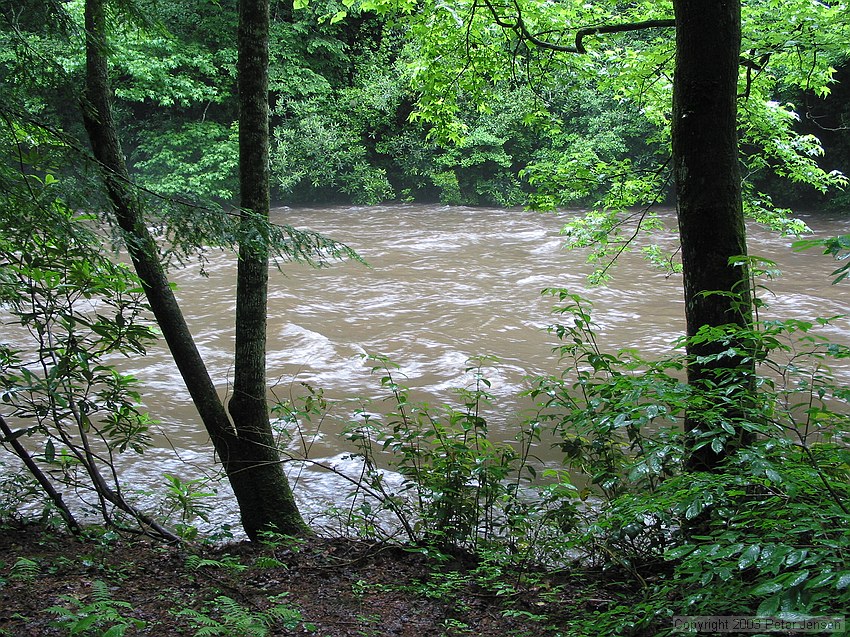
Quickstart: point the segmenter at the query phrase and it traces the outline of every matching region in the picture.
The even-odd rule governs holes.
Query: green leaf
[[[54,444],[52,440],[48,439],[45,448],[45,458],[46,462],[50,463],[54,462],[55,458],[55,448]]]
[[[688,520],[696,518],[703,510],[702,502],[698,498],[690,503],[685,512],[685,516]]]
[[[743,570],[755,564],[761,552],[761,547],[758,545],[750,545],[743,553],[739,559],[738,564],[738,569]]]
[[[670,560],[674,560],[679,559],[693,552],[696,547],[695,545],[687,544],[688,545],[679,546],[669,550],[664,555],[665,559]]]
[[[758,596],[767,595],[779,592],[783,589],[783,585],[775,580],[770,580],[759,585],[751,591],[751,595]],[[778,597],[777,599],[777,605],[778,603]]]
[[[711,450],[718,454],[722,453],[724,446],[724,441],[719,438],[714,438],[711,442]]]
[[[96,614],[92,614],[74,623],[70,631],[70,635],[77,635],[86,632],[100,617]]]
[[[809,577],[809,570],[803,570],[798,573],[792,578],[790,580],[787,585],[790,588],[796,587],[803,582]]]
[[[850,586],[850,571],[845,571],[840,574],[835,586],[837,590],[843,590]]]
[[[766,477],[773,483],[777,484],[782,482],[782,478],[780,474],[776,470],[772,469],[766,469],[765,472]]]
[[[808,551],[805,549],[795,549],[790,552],[787,556],[785,562],[786,566],[792,566],[797,564],[803,561],[808,554]]]
[[[804,588],[808,590],[809,589],[817,588],[821,587],[828,582],[834,577],[835,573],[822,573],[807,582]]]
[[[775,615],[779,607],[781,597],[779,594],[775,594],[763,601],[759,606],[756,613],[759,616],[771,616]]]

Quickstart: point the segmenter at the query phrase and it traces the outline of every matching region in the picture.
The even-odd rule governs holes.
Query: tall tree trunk
[[[701,327],[733,324],[748,328],[752,320],[748,269],[730,265],[729,258],[746,254],[746,237],[742,208],[736,114],[737,84],[741,34],[740,0],[675,0],[676,42],[676,65],[674,81],[672,139],[679,230],[681,239],[687,336],[692,338]],[[719,344],[688,344],[688,382],[698,391],[716,378],[721,365],[716,362],[701,362],[699,358],[720,353]],[[718,453],[705,446],[690,453],[690,469],[714,470],[728,450]],[[686,417],[685,428],[694,442],[698,433],[711,426],[693,409]],[[752,372],[733,359],[721,367],[733,368],[750,377]],[[729,421],[735,421],[742,412],[733,406],[727,415]],[[712,290],[736,295],[704,295]],[[735,400],[746,401],[748,391],[743,391]],[[736,444],[744,442],[748,436],[739,433]]]
[[[85,7],[86,43],[86,85],[82,105],[84,122],[95,157],[99,163],[116,219],[123,232],[130,257],[144,288],[145,294],[182,377],[229,478],[238,502],[246,532],[253,540],[261,529],[276,526],[283,532],[301,532],[304,524],[287,525],[288,517],[282,517],[277,511],[286,511],[292,501],[289,489],[281,490],[274,484],[255,484],[247,477],[253,474],[245,469],[257,463],[253,450],[257,445],[251,437],[246,440],[238,435],[207,371],[170,286],[153,238],[147,230],[140,201],[131,187],[112,114],[105,41],[106,28],[105,11],[106,0],[87,0]],[[257,506],[258,496],[270,502]],[[280,471],[279,460],[274,456],[274,462]]]
[[[269,0],[240,0],[238,38],[239,147],[240,155],[241,237],[237,275],[236,334],[233,396],[228,406],[244,449],[241,468],[231,478],[245,483],[247,493],[253,494],[252,500],[243,504],[243,524],[258,530],[272,521],[280,532],[291,534],[306,532],[307,528],[300,515],[280,461],[269,419],[266,379],[267,290],[269,262],[268,249],[257,237],[262,236],[256,225],[267,221],[269,214],[269,130],[268,79]]]

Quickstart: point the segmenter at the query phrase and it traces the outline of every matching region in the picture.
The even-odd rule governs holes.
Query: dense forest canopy
[[[663,199],[669,191],[668,145],[674,32],[668,28],[587,36],[584,56],[538,48],[497,23],[497,18],[510,21],[514,7],[482,3],[398,7],[373,3],[344,6],[313,1],[295,9],[293,22],[284,21],[285,2],[272,6],[270,57],[273,199],[283,203],[336,200],[363,203],[415,198],[467,204],[538,205],[612,204],[604,196],[613,190],[627,204],[642,203],[653,190]],[[130,170],[141,183],[164,195],[232,201],[236,192],[235,3],[179,2],[168,5],[138,3],[130,14],[118,12],[110,54],[118,116]],[[825,175],[846,167],[846,101],[832,75],[847,65],[842,7],[808,1],[791,3],[755,2],[744,4],[741,85],[741,131],[751,206],[765,206],[765,190],[777,188],[776,174],[823,188],[833,182]],[[7,88],[33,86],[25,100],[8,103],[52,122],[71,121],[82,70],[82,2],[63,3],[50,33],[34,2],[7,14],[7,26],[28,39],[9,36],[4,74]],[[673,15],[669,5],[655,3],[618,6],[531,3],[521,14],[528,28],[545,34],[553,41],[570,43],[577,27],[624,23]],[[780,186],[781,201],[811,200],[815,191]],[[831,152],[819,158],[819,137],[829,140]],[[809,163],[826,169],[823,175],[809,169]]]

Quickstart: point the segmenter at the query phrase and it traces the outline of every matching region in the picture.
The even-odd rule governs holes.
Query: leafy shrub
[[[519,448],[491,441],[484,410],[490,402],[489,383],[481,370],[486,359],[476,359],[465,371],[473,376],[470,387],[457,390],[463,408],[445,407],[439,410],[412,400],[408,388],[400,383],[398,367],[383,357],[374,356],[369,358],[375,364],[372,371],[381,374],[381,386],[389,392],[393,410],[384,415],[373,414],[370,405],[359,411],[359,418],[348,426],[346,435],[355,445],[364,463],[364,476],[371,493],[380,495],[381,507],[398,516],[410,541],[443,548],[458,547],[476,549],[481,541],[502,540],[515,541],[524,535],[526,520],[517,514],[519,487],[523,476],[535,470],[528,464],[529,445],[536,433],[532,428],[519,434]],[[389,467],[401,474],[402,486],[395,490],[386,483],[384,473],[378,466],[378,453],[385,453]]]
[[[206,201],[212,199],[232,201],[238,191],[238,130],[235,122],[229,126],[210,121],[184,123],[177,129],[166,127],[161,131],[151,132],[145,135],[136,148],[134,155],[134,169],[140,172],[143,185],[154,190],[162,195],[173,196],[190,201]]]
[[[0,216],[0,304],[17,325],[9,331],[10,343],[0,347],[0,396],[5,412],[0,418],[1,443],[16,455],[72,529],[77,525],[55,486],[59,483],[98,493],[99,513],[111,524],[113,506],[134,517],[143,515],[123,498],[114,469],[114,455],[130,451],[141,454],[150,443],[150,419],[137,408],[140,401],[135,378],[118,372],[109,361],[115,355],[143,354],[155,333],[140,320],[146,308],[138,280],[124,265],[111,259],[104,246],[105,238],[91,230],[94,217],[76,212],[59,196],[58,181],[49,172],[41,178],[32,175],[28,196],[20,200],[11,195]],[[21,439],[28,438],[32,441],[25,447]]]
[[[847,419],[849,392],[830,374],[830,361],[850,358],[850,347],[828,342],[816,329],[831,321],[765,320],[746,328],[727,326],[704,328],[693,338],[722,344],[710,362],[756,359],[760,373],[754,384],[736,368],[719,371],[716,382],[685,388],[675,375],[682,367],[680,360],[644,361],[631,354],[617,356],[600,352],[593,335],[589,305],[578,296],[555,290],[572,321],[552,328],[560,338],[570,374],[539,380],[532,393],[542,398],[541,415],[555,426],[569,465],[585,470],[603,498],[595,519],[568,542],[586,562],[621,572],[646,590],[642,620],[617,608],[586,620],[582,626],[615,626],[626,634],[654,625],[660,632],[670,615],[753,615],[795,617],[840,614],[850,601],[850,526],[850,432]],[[729,452],[718,472],[684,471],[682,458],[702,445]],[[701,409],[704,428],[684,437],[677,426],[689,409]],[[731,424],[716,407],[744,394],[736,406],[740,419]],[[743,428],[758,434],[755,443],[736,448],[735,432]]]

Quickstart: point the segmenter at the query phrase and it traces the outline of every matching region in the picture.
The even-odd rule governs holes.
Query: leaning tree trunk
[[[302,533],[308,530],[300,515],[280,461],[269,419],[266,380],[267,287],[269,265],[268,248],[255,237],[263,236],[253,226],[267,222],[269,213],[269,134],[268,77],[269,0],[240,0],[238,38],[239,148],[240,154],[241,237],[237,276],[236,333],[233,396],[228,406],[238,431],[242,452],[240,469],[231,473],[231,480],[244,484],[246,495],[251,494],[251,500],[242,502],[243,525],[258,530],[272,521],[280,532],[290,534]]]
[[[681,240],[687,334],[690,340],[703,326],[735,325],[746,328],[752,321],[749,275],[746,267],[730,265],[730,258],[746,254],[746,236],[742,208],[736,113],[738,67],[741,37],[740,0],[675,0],[674,4],[676,28],[676,65],[674,81],[672,137],[678,220]],[[700,358],[719,354],[719,344],[688,344],[688,383],[698,392],[719,377],[720,368],[735,369],[745,388],[732,402],[724,418],[731,423],[740,422],[753,370],[734,358],[722,364],[717,361],[701,362]],[[695,470],[714,470],[729,450],[728,444],[719,454],[707,446],[692,450],[688,465]],[[696,409],[686,415],[685,430],[691,434],[692,445],[701,432],[717,427],[717,423],[709,424]],[[746,441],[748,437],[739,432],[731,447]],[[719,291],[715,296],[704,293]]]
[[[279,487],[281,481],[259,484],[249,469],[259,461],[253,449],[258,446],[253,437],[244,438],[233,426],[200,355],[170,286],[153,238],[147,230],[140,203],[131,187],[111,109],[111,93],[105,49],[105,0],[87,0],[85,7],[86,41],[86,84],[83,102],[83,118],[95,157],[99,163],[116,219],[124,235],[128,251],[149,303],[178,368],[232,485],[240,510],[246,533],[254,540],[263,528],[276,528],[286,533],[302,532],[305,527],[298,516],[292,524],[290,491]],[[270,462],[279,468],[279,458],[262,444],[264,462]]]

